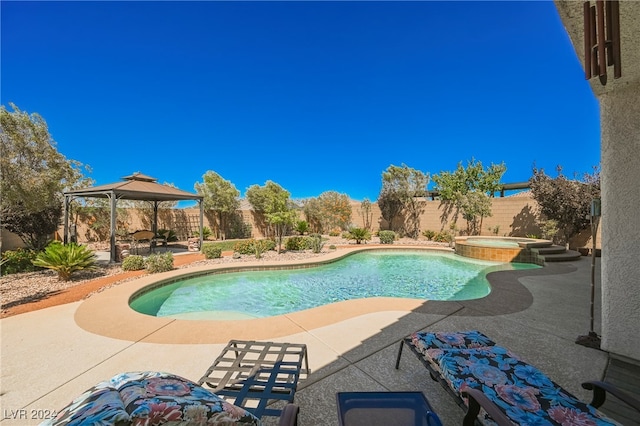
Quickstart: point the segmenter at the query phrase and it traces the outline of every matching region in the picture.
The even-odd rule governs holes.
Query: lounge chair
[[[429,371],[432,378],[437,381],[455,398],[459,405],[468,410],[462,425],[471,426],[478,420],[484,424],[497,424],[501,426],[510,426],[514,424],[548,424],[552,425],[571,424],[619,425],[597,410],[605,401],[607,391],[640,413],[640,401],[604,382],[587,382],[581,386],[595,392],[591,404],[583,403],[540,371],[478,331],[435,333],[424,332],[415,333],[401,341],[396,362],[398,370],[403,347],[408,346]]]
[[[178,424],[237,425],[261,425],[260,420],[248,411],[230,403],[193,382],[178,376],[166,373],[146,371],[118,374],[107,381],[101,382],[86,391],[58,413],[56,417],[41,424],[47,426],[58,426],[75,424],[110,424],[115,425],[148,424],[160,425],[166,423]],[[289,403],[283,410],[280,419],[280,426],[295,426],[299,407]]]

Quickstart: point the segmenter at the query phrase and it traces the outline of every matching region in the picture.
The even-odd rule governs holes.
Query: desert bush
[[[381,244],[391,244],[395,241],[396,235],[394,231],[386,230],[384,230],[379,232],[379,236]]]
[[[348,231],[346,239],[351,240],[355,240],[357,244],[361,244],[362,241],[370,240],[371,238],[371,233],[367,230],[363,228],[352,228]]]
[[[131,255],[127,257],[122,261],[122,269],[125,271],[130,271],[141,270],[145,268],[145,263],[143,257],[139,255]]]
[[[173,256],[171,252],[165,252],[167,253],[149,255],[145,262],[146,268],[149,273],[156,273],[165,272],[173,270]]]
[[[331,229],[333,230],[329,231],[329,236],[334,236],[332,237],[340,236],[341,232],[341,230],[339,229]]]
[[[254,252],[257,259],[261,258],[263,253],[267,251],[275,248],[275,244],[276,243],[271,240],[256,240],[254,243]]]
[[[33,260],[36,260],[37,252],[32,250],[18,249],[13,251],[7,251],[2,254],[2,259],[0,262],[0,268],[3,275],[26,272],[32,272],[40,269],[33,264]]]
[[[336,246],[332,244],[332,245],[329,246],[329,249],[334,250],[336,249]]]
[[[216,246],[213,244],[204,244],[202,249],[203,253],[204,254],[206,259],[211,259],[220,258],[222,255],[222,250],[220,247]]]
[[[299,235],[305,235],[303,234],[309,231],[309,225],[307,221],[301,220],[302,221],[297,221],[295,225],[295,231],[299,233]]]
[[[433,240],[433,241],[438,242],[450,242],[454,241],[452,235],[448,232],[442,231],[444,232],[438,232],[434,235]]]
[[[256,246],[263,251],[275,250],[276,244],[274,240],[268,239],[259,240],[253,239],[250,239],[237,242],[234,247],[234,252],[244,255],[256,254]]]
[[[285,249],[292,251],[300,251],[309,248],[310,241],[308,241],[308,238],[303,236],[292,236],[287,239],[285,243]]]
[[[253,254],[255,253],[255,249],[254,247],[256,239],[247,239],[249,240],[245,240],[237,242],[234,247],[234,252],[238,252],[237,253],[246,255],[247,254]]]
[[[63,281],[68,281],[73,273],[78,271],[95,269],[95,256],[93,252],[86,247],[72,243],[64,245],[57,241],[48,245],[44,252],[39,253],[33,263],[36,266],[54,270],[58,273],[58,278]]]
[[[540,226],[542,231],[543,238],[548,240],[555,241],[556,236],[559,231],[559,225],[558,220],[550,219],[545,221],[540,222]]]
[[[311,249],[313,253],[320,253],[325,243],[324,241],[323,243],[322,236],[319,234],[313,234],[309,236],[309,244]]]
[[[436,232],[431,230],[426,230],[422,232],[422,235],[427,238],[427,240],[431,241],[434,237],[436,234]]]

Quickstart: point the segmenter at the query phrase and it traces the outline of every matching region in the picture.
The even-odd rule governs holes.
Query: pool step
[[[566,247],[557,245],[552,245],[545,247],[531,248],[531,251],[537,253],[541,255],[557,254],[566,252]]]
[[[562,253],[558,253],[544,254],[540,253],[540,255],[544,260],[546,262],[550,262],[573,261],[578,260],[582,257],[581,253],[573,250],[566,250]]]

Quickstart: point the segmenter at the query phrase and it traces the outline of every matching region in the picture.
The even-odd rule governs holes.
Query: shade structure
[[[200,247],[202,247],[203,239],[203,196],[178,189],[170,186],[157,183],[157,179],[137,172],[123,178],[120,182],[74,190],[65,192],[64,231],[64,242],[67,243],[69,239],[69,211],[71,201],[76,198],[104,198],[109,200],[111,217],[110,230],[110,262],[116,262],[116,246],[115,242],[116,236],[116,209],[118,200],[129,200],[148,201],[153,203],[154,209],[153,232],[157,232],[157,219],[158,203],[165,201],[176,201],[195,200],[199,203],[200,215]]]

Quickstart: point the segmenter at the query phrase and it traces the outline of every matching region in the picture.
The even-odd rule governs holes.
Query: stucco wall
[[[638,186],[640,182],[640,92],[640,84],[636,83],[623,90],[603,94],[600,98],[601,112],[602,150],[602,218],[603,222],[602,241],[603,246],[602,265],[602,348],[640,361],[640,347],[637,334],[640,321],[640,261],[638,263],[640,235],[640,190]]]

